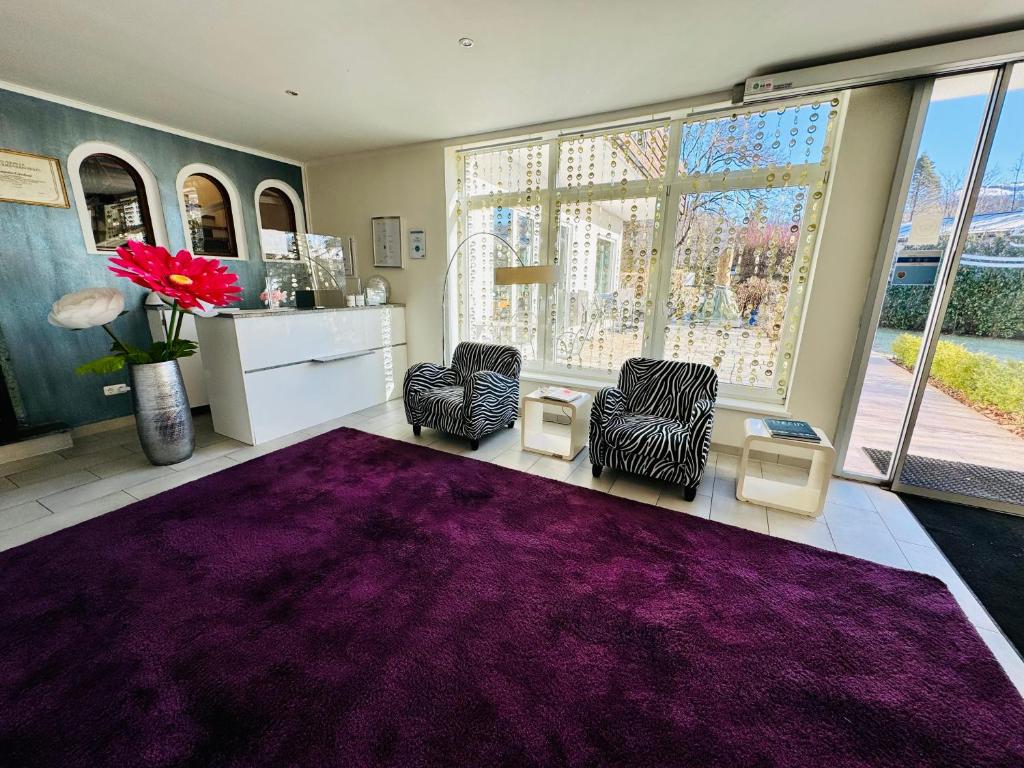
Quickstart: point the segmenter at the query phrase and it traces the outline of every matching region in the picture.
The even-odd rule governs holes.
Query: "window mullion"
[[[681,121],[674,121],[670,124],[668,159],[666,166],[664,204],[656,277],[653,281],[648,325],[651,329],[645,344],[644,355],[654,358],[664,358],[665,329],[667,321],[667,309],[671,292],[670,284],[672,268],[675,256],[674,241],[678,211],[680,191],[677,175],[681,132]]]
[[[542,201],[541,217],[544,227],[543,248],[541,253],[542,263],[553,264],[555,259],[555,250],[557,243],[558,222],[554,210],[555,185],[558,171],[558,143],[556,139],[548,141],[548,154],[547,185]],[[555,298],[553,294],[557,289],[557,284],[543,284],[539,293],[539,301],[537,322],[538,334],[538,344],[540,352],[540,370],[549,371],[553,366],[553,353],[549,323],[549,307],[553,306]]]

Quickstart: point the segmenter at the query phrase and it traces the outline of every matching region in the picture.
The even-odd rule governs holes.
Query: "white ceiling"
[[[818,0],[643,0],[521,0],[497,2],[482,0],[162,0],[4,0],[0,33],[0,79],[233,143],[300,160],[311,160],[359,150],[472,134],[660,102],[726,89],[752,75],[803,60],[835,59],[933,37],[963,37],[980,30],[1024,27],[1022,0]],[[464,50],[456,40],[472,36],[477,45]],[[286,96],[285,89],[299,90],[299,98]]]

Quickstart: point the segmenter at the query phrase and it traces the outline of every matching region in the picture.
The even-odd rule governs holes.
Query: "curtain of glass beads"
[[[561,136],[542,141],[456,153],[458,192],[456,206],[458,240],[479,233],[494,233],[509,241],[523,264],[557,265],[558,283],[550,286],[494,286],[494,267],[520,264],[507,246],[487,234],[469,238],[460,251],[458,318],[462,339],[517,345],[532,369],[579,372],[581,376],[610,380],[629,356],[642,356],[707,363],[715,367],[727,392],[769,400],[784,400],[788,389],[834,149],[841,101],[839,97],[762,109]],[[674,205],[671,219],[664,221],[667,200]]]
[[[519,348],[527,364],[542,357],[538,345],[539,292],[544,286],[530,285],[494,285],[494,268],[540,264],[543,258],[544,231],[542,191],[547,187],[548,149],[547,144],[527,144],[473,152],[457,152],[457,189],[456,212],[459,242],[469,238],[461,247],[457,263],[458,321],[464,337],[474,341],[510,345]]]
[[[722,383],[752,388],[773,398],[786,396],[827,183],[839,103],[839,98],[778,109],[736,114],[715,119],[684,121],[681,130],[679,172],[680,191],[668,288],[664,295],[664,358],[708,363],[717,369]]]
[[[557,229],[553,262],[559,266],[560,279],[553,291],[548,314],[554,365],[614,375],[625,359],[643,354],[649,295],[661,231],[668,138],[667,124],[642,129],[565,138],[559,142],[558,186],[553,203]]]

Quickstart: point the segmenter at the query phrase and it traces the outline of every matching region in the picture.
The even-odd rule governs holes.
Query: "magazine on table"
[[[763,421],[773,437],[802,440],[810,442],[820,442],[820,438],[808,422],[804,421],[785,419],[764,418]]]
[[[550,400],[569,403],[579,400],[586,393],[562,387],[547,387],[540,390],[540,397]]]

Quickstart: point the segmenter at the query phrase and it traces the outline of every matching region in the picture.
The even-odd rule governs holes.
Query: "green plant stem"
[[[128,352],[127,348],[113,332],[109,325],[110,324],[104,324],[101,326],[107,334],[112,338],[116,346],[124,353]]]
[[[170,317],[168,323],[168,331],[166,335],[166,344],[163,356],[164,361],[172,359],[170,356],[176,337],[178,318],[180,312],[177,300],[172,303]]]
[[[174,331],[174,342],[176,345],[180,337],[181,328],[185,311],[179,307],[177,321]],[[178,302],[175,302],[176,307]],[[174,359],[173,357],[169,359]]]

